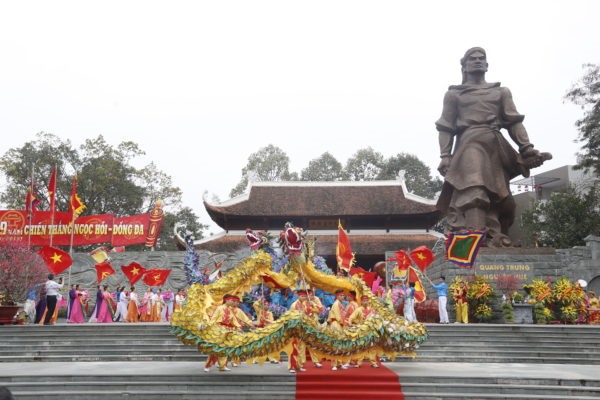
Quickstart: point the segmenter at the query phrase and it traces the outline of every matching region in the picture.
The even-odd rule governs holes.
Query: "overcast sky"
[[[555,156],[535,173],[575,163],[577,132],[573,123],[583,115],[581,109],[563,101],[564,94],[583,74],[582,63],[600,63],[600,37],[598,30],[599,1],[325,1],[118,1],[10,1],[0,5],[0,131],[2,135],[0,155],[33,139],[39,131],[49,132],[77,144],[101,134],[112,146],[128,139],[138,143],[147,154],[144,164],[153,160],[184,192],[184,204],[193,208],[205,224],[211,222],[203,209],[202,194],[206,191],[224,201],[239,179],[250,154],[269,144],[278,146],[290,156],[291,170],[299,172],[327,150],[343,163],[359,149],[370,146],[387,157],[403,152],[414,154],[436,173],[439,151],[434,121],[440,117],[443,95],[450,84],[460,83],[460,58],[469,47],[482,46],[487,50],[489,69],[487,81],[498,81],[511,89],[518,110],[526,116],[525,125],[535,146]]]

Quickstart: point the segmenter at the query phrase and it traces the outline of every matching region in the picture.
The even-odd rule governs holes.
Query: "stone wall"
[[[430,279],[437,283],[440,276],[444,275],[448,284],[452,282],[456,276],[472,277],[474,272],[478,274],[483,273],[512,274],[523,275],[520,266],[528,266],[527,279],[520,279],[522,284],[528,283],[534,278],[555,280],[561,277],[566,277],[572,281],[582,279],[589,283],[587,289],[600,295],[600,237],[589,235],[586,239],[586,246],[579,246],[569,249],[535,248],[510,248],[502,249],[482,248],[478,255],[473,269],[461,268],[452,263],[445,260],[443,251],[438,251],[434,262],[426,271]],[[500,302],[497,298],[493,305],[495,313],[495,322],[501,322]],[[429,298],[437,298],[435,292],[427,282],[423,282]],[[451,296],[449,296],[449,311],[451,315],[453,310]],[[489,269],[480,270],[482,265],[491,267]],[[509,266],[517,266],[516,270],[511,270]]]

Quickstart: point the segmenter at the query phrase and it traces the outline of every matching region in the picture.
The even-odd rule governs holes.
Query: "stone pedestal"
[[[515,323],[520,324],[533,324],[533,306],[530,304],[523,304],[517,303],[513,305],[513,312]]]

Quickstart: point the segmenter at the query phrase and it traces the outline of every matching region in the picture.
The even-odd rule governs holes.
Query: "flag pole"
[[[28,211],[28,221],[29,225],[28,230],[28,251],[31,247],[31,229],[32,225],[33,205],[34,205],[33,196],[34,196],[33,191],[34,168],[32,163],[31,170],[31,177],[30,184],[28,189],[29,193],[29,196],[27,196],[27,203],[26,207]]]
[[[70,243],[69,254],[72,258],[73,256],[73,244],[74,240],[75,222],[75,214],[76,213],[72,212],[71,230]],[[68,288],[72,287],[71,286],[71,272],[72,268],[69,268],[68,283]]]
[[[51,176],[51,180],[52,180],[52,176],[54,176],[54,185],[52,188],[52,193],[50,199],[51,218],[50,239],[50,247],[52,247],[53,241],[54,223],[55,219],[56,199],[56,183],[57,167],[55,164],[53,172]],[[52,182],[49,183],[52,184]]]

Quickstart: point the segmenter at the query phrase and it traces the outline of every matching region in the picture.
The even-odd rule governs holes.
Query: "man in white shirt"
[[[44,320],[44,325],[51,325],[50,321],[54,313],[57,303],[58,292],[63,286],[63,280],[61,276],[58,283],[54,281],[54,274],[48,274],[48,279],[45,284],[46,288],[46,314]]]

